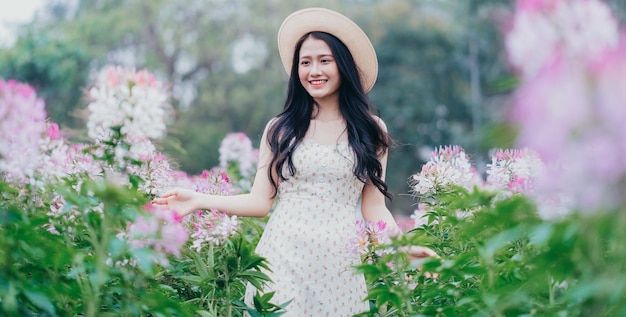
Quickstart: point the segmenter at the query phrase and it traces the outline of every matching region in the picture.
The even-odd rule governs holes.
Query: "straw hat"
[[[296,43],[302,36],[310,32],[317,31],[325,32],[333,35],[343,42],[351,53],[360,72],[362,86],[366,93],[371,90],[377,78],[378,68],[376,53],[372,44],[367,36],[360,27],[348,18],[337,12],[328,9],[320,8],[307,8],[295,12],[288,16],[283,22],[278,32],[278,48],[283,65],[288,74],[291,74],[291,66]]]

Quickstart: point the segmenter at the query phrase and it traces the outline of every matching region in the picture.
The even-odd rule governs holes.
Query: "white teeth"
[[[315,85],[324,83],[328,80],[314,80],[309,82],[311,82],[311,84]]]

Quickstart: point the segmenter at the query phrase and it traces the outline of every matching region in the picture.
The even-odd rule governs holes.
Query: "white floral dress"
[[[297,174],[278,185],[278,201],[257,247],[256,252],[268,259],[272,272],[267,272],[273,281],[262,292],[276,291],[272,303],[279,304],[292,300],[286,309],[288,313],[283,316],[351,316],[368,310],[369,305],[363,301],[366,296],[366,284],[363,276],[355,273],[352,267],[360,262],[359,256],[348,251],[347,241],[354,234],[356,217],[355,208],[364,186],[353,174],[354,155],[346,140],[332,145],[322,145],[313,140],[305,138],[295,151],[292,158],[297,169]],[[249,284],[246,294],[246,302],[250,304],[255,288]]]

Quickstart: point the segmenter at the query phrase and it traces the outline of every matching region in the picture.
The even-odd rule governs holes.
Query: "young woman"
[[[365,301],[366,286],[363,276],[355,274],[350,268],[360,262],[359,256],[347,252],[346,241],[354,234],[357,204],[361,197],[361,212],[364,219],[372,222],[385,221],[392,235],[400,232],[384,201],[391,197],[384,180],[388,152],[391,141],[384,122],[376,116],[366,94],[374,85],[378,69],[375,51],[367,36],[357,25],[343,15],[327,9],[311,8],[294,12],[283,22],[278,35],[279,52],[284,66],[290,77],[284,110],[267,124],[260,145],[259,167],[250,193],[236,196],[210,196],[183,189],[173,189],[154,201],[166,205],[184,215],[198,209],[216,208],[231,215],[261,217],[267,216],[276,197],[278,202],[255,251],[268,259],[272,271],[268,273],[273,282],[260,292],[275,291],[274,304],[292,300],[287,309],[289,316],[348,316],[369,310]],[[435,252],[423,247],[414,247],[409,254],[415,257],[435,256]],[[246,296],[248,304],[257,290],[248,285]]]

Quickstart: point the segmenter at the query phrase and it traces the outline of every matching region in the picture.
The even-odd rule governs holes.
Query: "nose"
[[[315,62],[313,64],[312,62],[311,74],[316,75],[320,75],[321,73],[321,68],[319,63]]]

